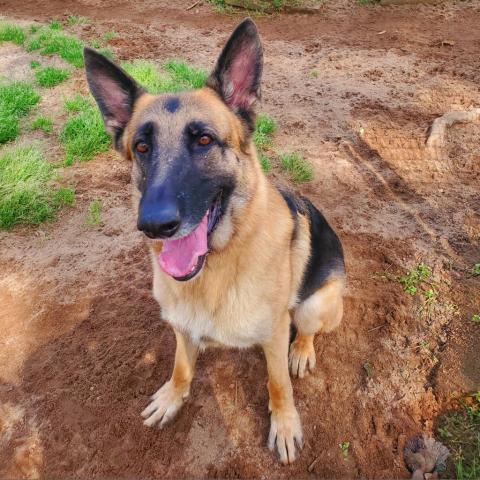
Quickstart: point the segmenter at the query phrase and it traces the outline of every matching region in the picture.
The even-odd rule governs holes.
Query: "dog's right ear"
[[[137,99],[146,92],[142,87],[137,84],[135,80],[122,69],[109,60],[104,56],[94,50],[89,48],[85,48],[84,53],[86,76],[92,94],[98,105],[103,117],[107,131],[113,134],[115,147],[119,150],[121,149],[121,139],[123,132],[131,117],[133,112],[134,105]]]

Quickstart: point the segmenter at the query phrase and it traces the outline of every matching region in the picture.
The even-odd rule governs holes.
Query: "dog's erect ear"
[[[206,85],[216,91],[230,108],[241,116],[252,126],[253,120],[253,103],[260,98],[260,84],[263,66],[263,52],[256,25],[251,19],[247,18],[239,24],[229,39],[222,51],[214,69],[207,81]]]
[[[102,55],[94,50],[85,47],[84,52],[85,66],[87,79],[91,92],[99,107],[103,117],[107,131],[113,134],[116,149],[121,149],[121,144],[120,140],[123,132],[132,115],[135,102],[145,91],[126,72]]]

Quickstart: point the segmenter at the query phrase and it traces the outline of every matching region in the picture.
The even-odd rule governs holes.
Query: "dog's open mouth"
[[[187,235],[180,238],[168,240],[163,240],[163,248],[158,258],[159,264],[163,271],[177,280],[182,281],[190,280],[200,272],[204,264],[209,250],[208,239],[217,226],[222,214],[222,193],[220,192],[216,197],[211,206],[205,214],[200,223]]]

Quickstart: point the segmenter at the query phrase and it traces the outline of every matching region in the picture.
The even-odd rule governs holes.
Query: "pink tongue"
[[[159,255],[158,259],[160,267],[168,274],[174,277],[182,277],[186,276],[192,272],[197,264],[199,257],[207,253],[208,248],[207,243],[208,215],[206,213],[199,225],[187,236],[177,239],[163,241],[163,247],[162,251]]]

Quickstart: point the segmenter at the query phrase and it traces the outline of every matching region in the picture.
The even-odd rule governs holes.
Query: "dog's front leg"
[[[177,344],[176,346],[175,363],[171,378],[152,396],[152,401],[142,413],[145,425],[152,426],[159,422],[161,428],[174,418],[182,406],[190,391],[190,387],[194,372],[196,360],[198,355],[198,346],[192,342],[189,338],[180,332],[174,329]]]
[[[289,329],[290,321],[288,311],[279,323],[270,341],[262,345],[266,357],[268,374],[269,406],[271,413],[271,426],[268,441],[268,445],[271,451],[276,446],[282,463],[292,463],[296,457],[296,444],[299,450],[303,447],[303,436],[300,418],[294,404],[293,393],[288,367]]]

